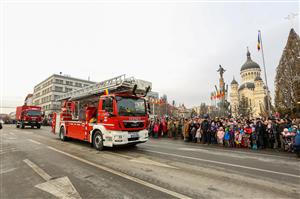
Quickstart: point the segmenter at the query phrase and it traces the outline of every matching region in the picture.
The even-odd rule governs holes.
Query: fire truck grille
[[[128,138],[128,141],[135,141],[139,140],[139,137],[135,137],[137,138]]]
[[[144,123],[142,122],[123,122],[125,128],[140,128],[144,127]]]

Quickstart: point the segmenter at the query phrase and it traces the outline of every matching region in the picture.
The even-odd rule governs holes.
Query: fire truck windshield
[[[140,98],[123,97],[117,96],[119,97],[116,97],[118,112],[119,115],[122,116],[144,116],[146,115],[146,111],[145,100]]]
[[[30,110],[25,113],[29,116],[41,116],[41,111],[37,110]]]

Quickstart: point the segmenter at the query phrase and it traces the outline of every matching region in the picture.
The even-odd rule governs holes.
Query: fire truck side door
[[[113,114],[113,99],[110,97],[103,97],[101,100],[99,108],[99,121],[100,123],[104,123],[108,124],[110,123],[109,119],[110,121],[110,114]]]

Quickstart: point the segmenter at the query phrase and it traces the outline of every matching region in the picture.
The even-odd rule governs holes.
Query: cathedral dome
[[[247,51],[247,61],[242,65],[241,70],[242,71],[249,69],[256,69],[256,68],[260,69],[260,66],[255,62],[251,59],[251,55],[249,51],[249,48]]]

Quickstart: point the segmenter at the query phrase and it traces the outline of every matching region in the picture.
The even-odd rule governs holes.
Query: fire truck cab
[[[151,88],[151,83],[141,80],[137,80],[133,78],[125,78],[125,75],[116,78],[116,81],[111,81],[111,84],[102,82],[92,85],[93,88],[83,88],[67,94],[61,97],[62,105],[61,112],[53,114],[52,132],[58,135],[61,140],[64,141],[69,138],[72,138],[89,142],[96,150],[101,150],[105,147],[111,147],[119,145],[134,145],[148,141],[148,130],[146,129],[148,124],[148,105],[144,97]]]

